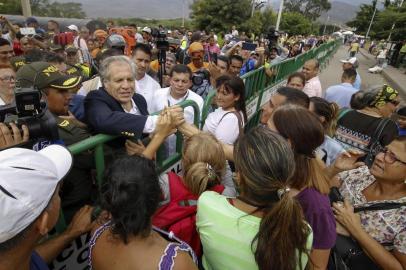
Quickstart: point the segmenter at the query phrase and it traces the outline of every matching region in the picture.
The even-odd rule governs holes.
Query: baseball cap
[[[29,17],[26,19],[26,23],[27,25],[33,23],[37,23],[38,25],[38,22],[36,18],[34,17]]]
[[[67,28],[73,31],[79,32],[79,30],[77,26],[72,24],[73,25],[69,25]]]
[[[72,45],[69,45],[65,47],[65,50],[67,53],[72,52],[76,52],[78,51],[78,47],[77,49],[76,47]]]
[[[37,152],[32,150],[21,148],[11,148],[0,152],[0,244],[12,238],[22,231],[38,218],[49,203],[55,191],[58,184],[69,171],[72,165],[72,155],[65,147],[58,145],[51,145]]]
[[[50,51],[56,52],[57,51],[62,51],[64,50],[62,46],[59,44],[51,44],[49,47]]]
[[[151,28],[147,27],[144,27],[142,30],[142,32],[146,32],[150,34],[152,33]]]
[[[58,89],[70,89],[78,86],[82,79],[82,76],[74,76],[66,75],[61,73],[58,68],[46,62],[35,62],[24,66],[19,69],[16,75],[16,80],[18,87],[30,87],[34,86],[41,90],[47,87],[50,87]]]
[[[358,66],[358,61],[356,57],[352,57],[344,60],[340,60],[341,63],[348,63],[352,64],[356,69]]]
[[[189,53],[196,52],[204,51],[203,45],[199,42],[193,42],[189,47]]]

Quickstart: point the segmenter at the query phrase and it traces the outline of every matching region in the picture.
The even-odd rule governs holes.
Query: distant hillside
[[[189,7],[193,0],[121,0],[117,1],[111,0],[56,0],[59,2],[77,2],[82,3],[83,7],[88,17],[93,18],[101,17],[118,18],[120,17],[125,18],[129,18],[134,17],[148,19],[163,19],[182,18],[182,3],[185,2],[185,13],[187,18],[189,14]]]
[[[356,13],[359,9],[359,6],[354,5],[339,1],[333,1],[332,4],[332,8],[326,13],[322,14],[322,15],[319,19],[319,21],[324,22],[326,21],[328,15],[330,18],[329,23],[332,24],[336,23],[339,24],[344,24],[349,21],[356,17]]]
[[[118,17],[126,18],[135,17],[149,19],[163,19],[182,18],[182,3],[185,2],[185,14],[187,18],[190,12],[189,8],[193,1],[194,0],[122,0],[118,1],[110,0],[55,0],[59,2],[77,2],[82,3],[84,9],[88,17],[92,18],[103,17],[120,18]],[[360,4],[370,2],[370,0],[332,0],[332,8],[328,13],[330,16],[330,22],[335,23],[345,23],[353,18]],[[276,11],[279,7],[280,0],[269,0],[269,5]],[[325,22],[327,15],[324,15],[320,20]]]

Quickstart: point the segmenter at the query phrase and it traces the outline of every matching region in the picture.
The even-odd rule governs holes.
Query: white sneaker
[[[368,69],[369,72],[374,73],[378,73],[382,72],[383,69],[382,68],[378,66],[374,66],[374,67]]]

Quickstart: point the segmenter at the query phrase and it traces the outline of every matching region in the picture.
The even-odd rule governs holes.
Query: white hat
[[[356,57],[352,57],[350,58],[349,58],[345,60],[340,60],[341,63],[348,63],[352,64],[356,69],[358,66],[358,62]]]
[[[58,183],[69,171],[72,165],[72,155],[65,147],[58,145],[51,145],[38,152],[31,150],[20,148],[11,148],[0,152],[0,244],[12,238],[29,226],[43,211],[49,203],[56,189]]]
[[[152,33],[151,28],[147,27],[144,27],[142,30],[142,32],[146,32],[150,34]]]
[[[67,28],[73,31],[79,32],[79,30],[77,26],[72,24],[73,25],[69,25]]]

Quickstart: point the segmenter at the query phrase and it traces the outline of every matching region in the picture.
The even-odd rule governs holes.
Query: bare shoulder
[[[196,265],[193,261],[191,257],[188,253],[183,251],[179,251],[175,259],[175,264],[173,269],[176,270],[196,270],[198,269]]]

